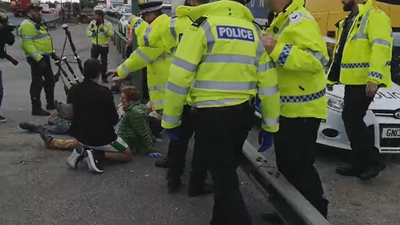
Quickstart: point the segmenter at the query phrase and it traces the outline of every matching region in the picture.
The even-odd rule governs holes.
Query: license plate
[[[383,128],[382,133],[382,138],[400,138],[400,128]]]

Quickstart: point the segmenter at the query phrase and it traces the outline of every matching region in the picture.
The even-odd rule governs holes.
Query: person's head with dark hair
[[[104,11],[102,10],[95,10],[94,15],[94,20],[99,23],[104,21]]]
[[[120,103],[121,101],[122,105],[126,105],[132,102],[135,102],[141,100],[138,98],[140,98],[138,89],[134,86],[126,86],[122,88],[121,92]]]
[[[163,2],[156,1],[154,2],[149,2],[137,5],[139,6],[139,8],[140,14],[143,20],[150,24],[159,16],[162,14],[162,6]]]
[[[85,79],[89,79],[97,82],[101,74],[102,66],[99,60],[93,58],[89,58],[91,59],[86,60],[84,64],[84,71],[83,71]]]

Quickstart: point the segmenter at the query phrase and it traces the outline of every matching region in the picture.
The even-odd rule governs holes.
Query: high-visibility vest
[[[40,61],[44,55],[51,55],[54,51],[52,40],[45,26],[41,24],[38,24],[29,19],[25,19],[21,24],[19,28],[19,34],[22,40],[22,48],[26,56],[35,59],[36,61]]]
[[[238,105],[250,100],[258,94],[262,100],[263,129],[275,133],[279,128],[278,122],[280,105],[276,69],[266,52],[261,42],[261,29],[252,22],[254,18],[248,8],[237,2],[224,0],[194,7],[179,7],[176,11],[186,10],[189,17],[196,21],[184,33],[176,51],[174,59],[170,69],[170,75],[168,80],[162,124],[164,128],[169,129],[179,126],[184,104],[188,94],[193,101],[193,106],[199,108],[217,108]],[[199,17],[202,15],[211,15],[207,17]]]
[[[273,35],[276,41],[276,46],[270,54],[271,58],[277,64],[278,78],[278,83],[281,96],[281,115],[285,117],[294,118],[303,118],[310,117],[323,119],[327,117],[327,101],[325,88],[326,84],[325,68],[329,60],[326,45],[320,33],[318,24],[307,10],[303,6],[305,0],[295,0],[282,12],[278,14],[272,22],[267,32]]]
[[[364,4],[358,5],[359,13],[355,17],[344,47],[340,70],[340,76],[336,77],[332,76],[337,74],[332,73],[328,77],[328,83],[331,84],[339,83],[351,85],[364,85],[368,82],[372,82],[390,88],[392,85],[391,74],[390,70],[392,54],[393,42],[391,24],[390,18],[382,11],[372,6],[373,2],[369,0]],[[339,24],[338,34],[340,40],[342,34],[344,23],[343,19]],[[339,46],[339,40],[334,48],[336,53]]]
[[[138,18],[132,19],[133,28],[138,39],[138,49],[135,50],[126,61],[117,68],[118,77],[124,78],[132,73],[147,67],[148,72],[147,76],[148,80],[149,96],[155,110],[163,110],[164,104],[165,86],[167,82],[169,74],[168,69],[172,58],[165,47],[162,40],[162,36],[169,23],[171,18],[164,14],[155,19],[150,25]]]
[[[86,30],[86,35],[90,38],[92,43],[103,47],[108,47],[109,45],[109,40],[114,34],[113,28],[112,24],[108,21],[104,20],[104,27],[101,31],[98,27],[95,20],[93,20],[88,26]]]

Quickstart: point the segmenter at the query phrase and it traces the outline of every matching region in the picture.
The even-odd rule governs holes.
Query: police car
[[[375,146],[381,153],[400,153],[400,85],[393,82],[393,87],[389,89],[387,88],[380,88],[377,93],[364,119],[365,122],[368,128],[373,135]],[[328,110],[328,116],[326,120],[321,123],[318,133],[317,143],[323,145],[341,149],[351,150],[350,144],[347,137],[341,115],[343,109],[344,85],[335,85],[333,90],[327,92],[327,96],[328,100],[327,104]],[[394,51],[392,65],[392,75],[394,81],[399,74],[400,55],[398,51],[400,47],[400,33],[394,34],[395,39],[394,44]],[[256,115],[261,118],[259,103],[259,99],[256,104]]]

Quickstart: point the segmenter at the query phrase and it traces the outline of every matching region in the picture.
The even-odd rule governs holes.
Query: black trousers
[[[326,217],[328,212],[328,201],[324,198],[324,194],[321,181],[318,173],[314,165],[316,157],[315,155],[317,134],[320,124],[320,119],[314,118],[292,118],[280,117],[280,128],[274,138],[275,144],[276,161],[278,169],[297,190],[319,211],[322,215]]]
[[[189,143],[190,140],[194,133],[193,120],[194,118],[191,112],[191,106],[185,105],[184,108],[181,120],[182,122],[179,132],[179,140],[175,141],[171,140],[169,143],[169,147],[167,157],[169,161],[169,167],[167,176],[169,180],[173,180],[180,181],[180,178],[184,172],[186,159],[186,155]],[[207,167],[201,152],[199,153],[197,145],[195,144],[192,160],[192,169],[190,178],[189,183],[191,187],[196,188],[201,188],[204,186],[204,182],[207,177]]]
[[[250,106],[249,101],[241,105],[230,107],[202,109],[197,109],[195,116],[195,123],[196,151],[201,151],[206,160],[206,163],[211,174],[214,185],[214,204],[211,225],[252,225],[252,223],[240,190],[238,176],[236,171],[239,165],[240,159],[242,156],[242,149],[247,136],[253,125],[254,119],[254,107]]]
[[[54,96],[55,78],[53,73],[49,56],[44,56],[44,60],[47,66],[44,68],[39,67],[39,63],[35,60],[33,58],[27,57],[27,61],[30,66],[31,70],[32,81],[30,88],[30,93],[32,108],[37,109],[42,107],[40,97],[42,89],[44,88],[46,99],[47,104],[53,104],[54,100]]]
[[[91,58],[95,58],[96,60],[100,55],[100,59],[102,66],[102,79],[105,80],[107,79],[106,73],[108,69],[108,59],[109,47],[103,47],[98,45],[92,44],[91,53]]]
[[[366,86],[364,85],[346,85],[345,87],[344,106],[342,116],[346,131],[352,150],[352,156],[351,165],[357,169],[365,170],[379,163],[379,151],[374,146],[374,141],[372,132],[368,130],[363,120],[370,105],[373,100],[371,97],[367,97],[365,92]]]

